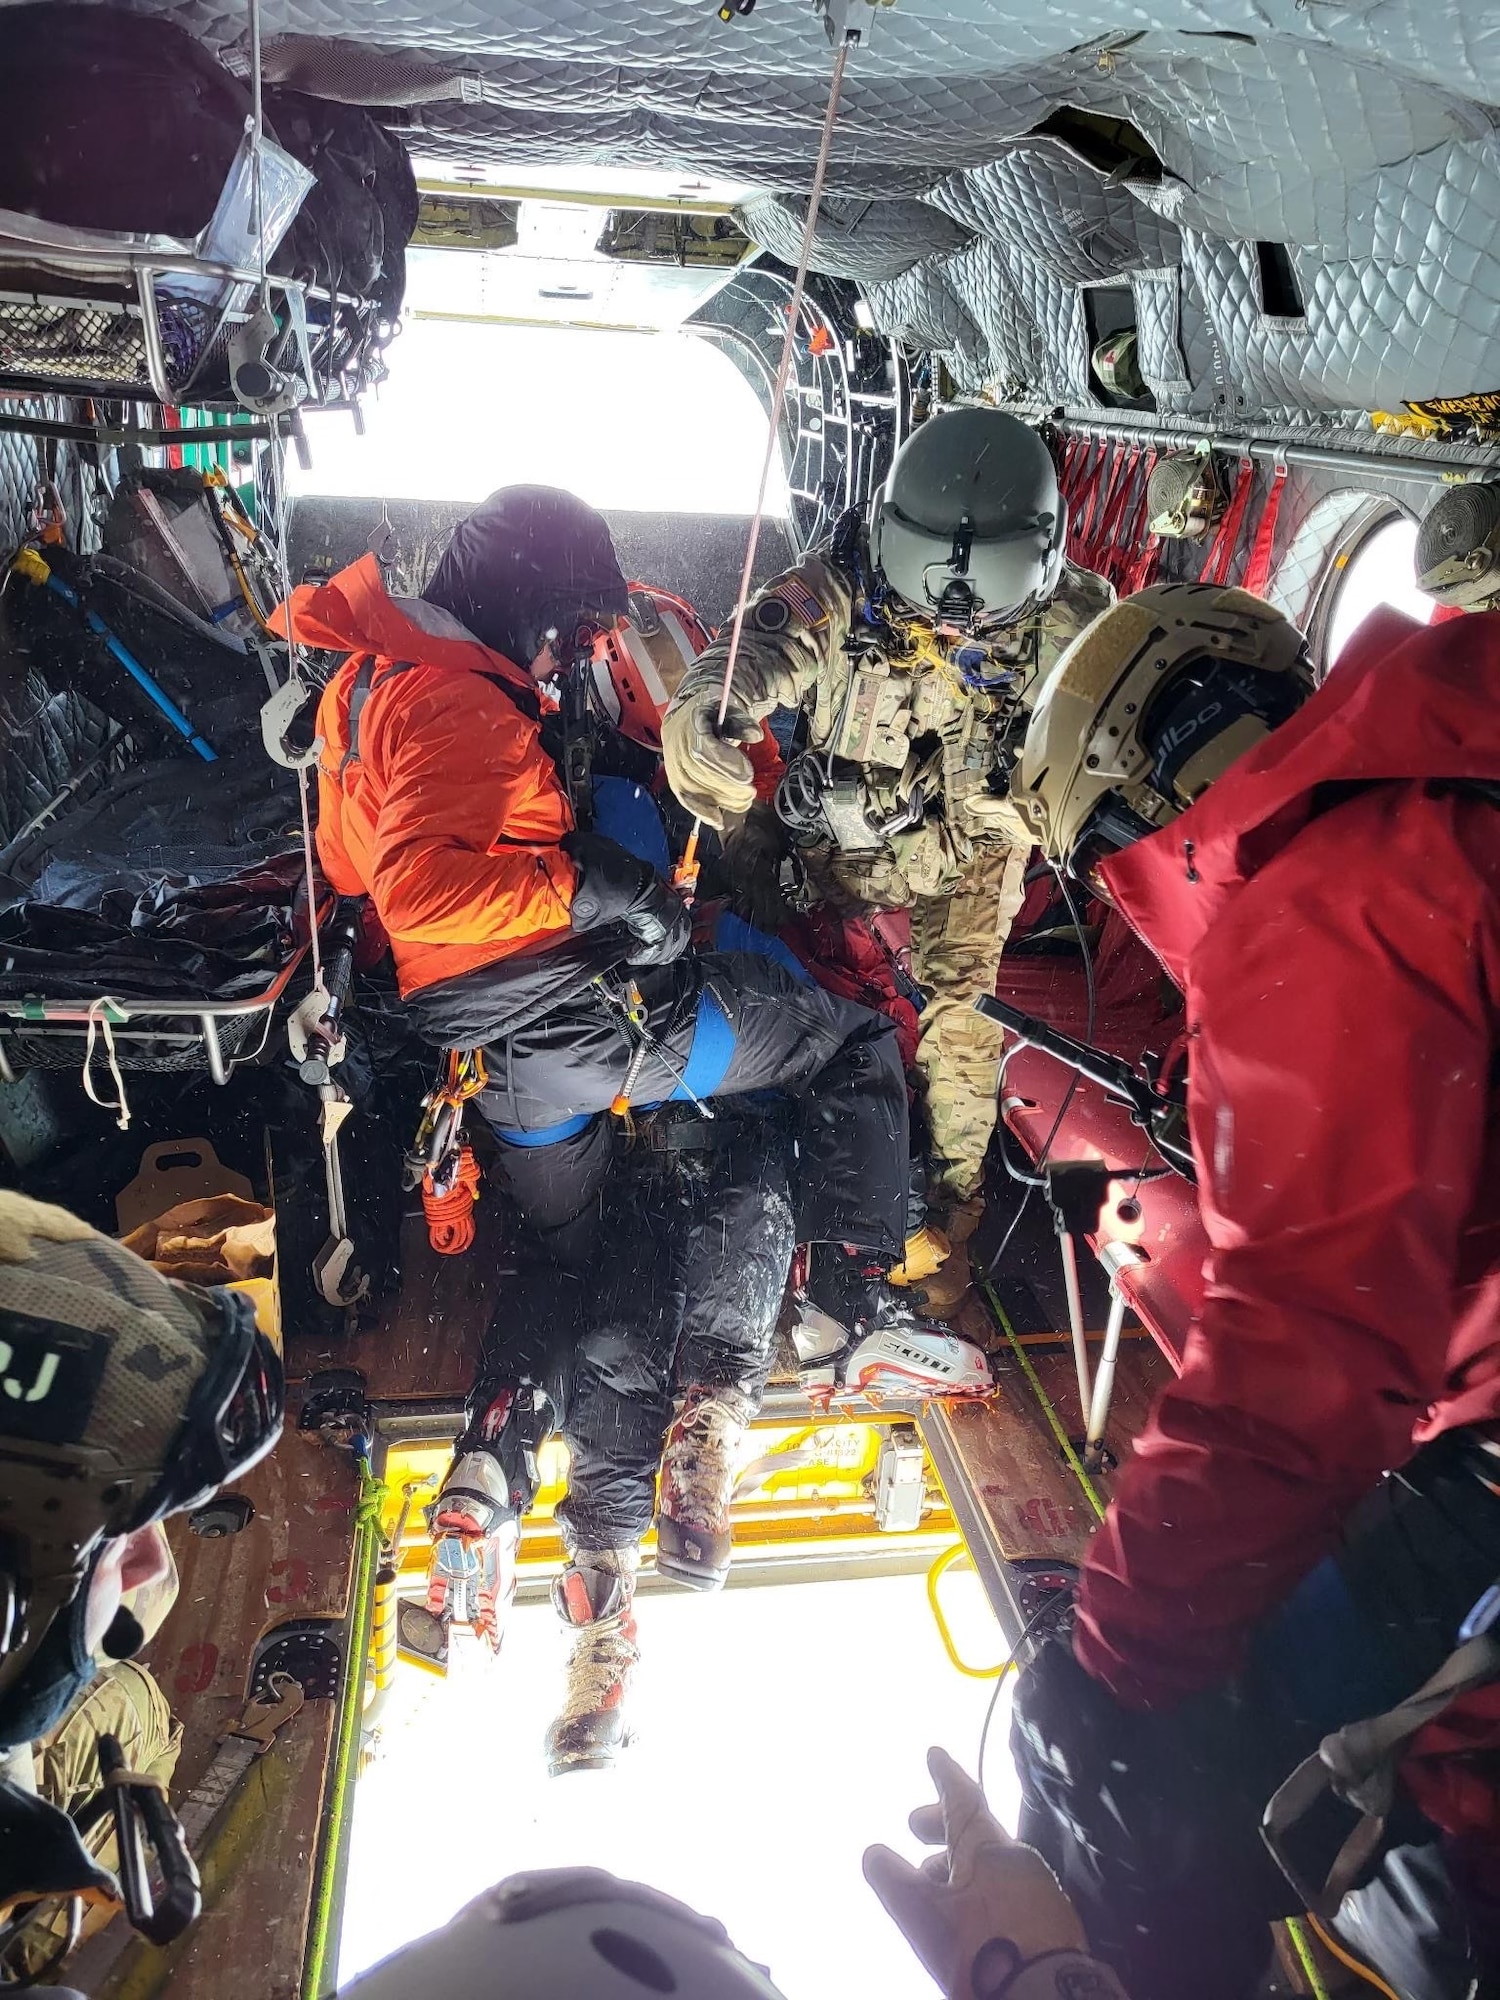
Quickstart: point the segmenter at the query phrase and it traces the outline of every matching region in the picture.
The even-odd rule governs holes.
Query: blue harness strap
[[[700,997],[693,1038],[681,1083],[672,1091],[670,1101],[685,1101],[692,1097],[701,1099],[711,1096],[723,1081],[734,1054],[737,1038],[730,1021],[710,989],[705,987]]]
[[[729,953],[740,953],[764,957],[782,965],[800,984],[809,986],[815,983],[805,966],[782,940],[751,925],[730,911],[726,910],[717,918],[713,938],[714,951]]]
[[[596,776],[591,784],[595,831],[612,839],[667,880],[671,876],[671,855],[659,808],[650,793],[630,779],[612,776]]]
[[[497,1137],[505,1143],[520,1148],[540,1148],[563,1142],[580,1134],[587,1128],[596,1114],[580,1114],[556,1124],[527,1131],[512,1128],[492,1127]]]

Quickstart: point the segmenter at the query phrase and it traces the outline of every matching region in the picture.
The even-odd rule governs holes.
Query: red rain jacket
[[[1333,1548],[1340,1523],[1380,1476],[1444,1429],[1500,1419],[1500,1131],[1494,1082],[1500,1003],[1500,806],[1430,788],[1432,779],[1500,779],[1500,613],[1424,629],[1385,611],[1372,616],[1318,694],[1169,828],[1120,854],[1103,871],[1119,907],[1184,990],[1189,1034],[1191,1124],[1209,1252],[1203,1313],[1188,1339],[1181,1377],[1160,1395],[1085,1566],[1075,1647],[1084,1666],[1130,1706],[1165,1706],[1236,1671],[1250,1630]],[[1429,1759],[1422,1803],[1450,1828],[1500,1825],[1495,1786],[1459,1783]],[[1500,1743],[1500,1705],[1488,1693],[1418,1739],[1418,1754],[1464,1742]]]
[[[325,744],[319,762],[318,852],[326,877],[340,894],[369,896],[391,942],[401,992],[406,995],[506,957],[567,930],[577,871],[557,843],[574,825],[569,803],[534,723],[507,689],[532,706],[537,696],[527,673],[473,639],[425,629],[386,592],[376,559],[368,554],[319,587],[303,586],[289,600],[296,633],[308,646],[351,653],[320,698],[316,727]],[[360,718],[360,757],[346,762],[350,694],[359,662],[376,655],[375,681]],[[420,615],[455,630],[445,614],[423,604]],[[390,670],[399,662],[415,663],[399,675]]]

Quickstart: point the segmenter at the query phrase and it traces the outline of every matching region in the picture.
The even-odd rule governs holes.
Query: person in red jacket
[[[1165,584],[1109,610],[1068,650],[1039,698],[1012,792],[1050,858],[1110,900],[1154,950],[1187,999],[1189,1117],[1209,1254],[1205,1302],[1177,1379],[1159,1395],[1085,1564],[1071,1638],[1044,1644],[1019,1688],[1015,1740],[1031,1829],[1083,1910],[1094,1945],[1142,1995],[1253,1991],[1268,1956],[1266,1918],[1303,1908],[1263,1851],[1258,1822],[1271,1792],[1331,1731],[1404,1702],[1489,1615],[1500,1542],[1500,615],[1427,629],[1379,612],[1315,692],[1302,636],[1269,606],[1239,590]],[[1412,1732],[1385,1838],[1400,1864],[1337,1908],[1336,1921],[1404,1993],[1463,1991],[1479,1966],[1493,1976],[1500,1853],[1500,1686],[1488,1685]],[[1274,1828],[1298,1878],[1319,1886],[1358,1813],[1324,1803],[1333,1832]]]

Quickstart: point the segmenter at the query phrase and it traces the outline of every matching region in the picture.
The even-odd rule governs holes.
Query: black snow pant
[[[586,1269],[532,1258],[501,1279],[501,1291],[459,1452],[484,1446],[500,1457],[517,1511],[526,1512],[536,1492],[535,1450],[548,1431],[560,1430],[570,1450],[570,1483],[559,1517],[572,1548],[621,1548],[639,1540],[653,1520],[656,1475],[676,1393],[696,1384],[739,1390],[757,1405],[771,1364],[776,1326],[795,1242],[789,1179],[792,1119],[784,1106],[763,1116],[728,1113],[719,1131],[694,1119],[690,1137],[712,1137],[713,1145],[653,1152],[642,1144],[620,1163],[605,1193],[592,1257]]]
[[[575,1358],[566,1433],[571,1457],[569,1494],[558,1512],[572,1547],[623,1547],[640,1539],[654,1516],[656,1476],[676,1394],[696,1385],[740,1391],[757,1408],[770,1367],[777,1322],[795,1243],[788,1170],[790,1146],[774,1120],[743,1119],[716,1149],[637,1155],[616,1186],[605,1217],[592,1320]]]
[[[551,1253],[579,1266],[597,1241],[601,1197],[614,1157],[613,1133],[603,1115],[629,1080],[631,1104],[644,1106],[670,1099],[691,1067],[701,1011],[716,1008],[733,1036],[727,1066],[699,1093],[716,1101],[773,1090],[793,1100],[797,1124],[791,1195],[798,1241],[847,1242],[896,1259],[904,1241],[907,1198],[907,1095],[893,1022],[797,979],[767,956],[733,953],[696,955],[637,974],[649,1034],[665,1053],[636,1062],[640,1043],[600,995],[577,999],[485,1049],[491,1085],[477,1103],[500,1141],[501,1171],[524,1217],[542,1233]]]

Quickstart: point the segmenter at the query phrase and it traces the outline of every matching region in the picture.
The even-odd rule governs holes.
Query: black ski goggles
[[[285,1405],[284,1365],[271,1340],[258,1328],[250,1299],[222,1287],[201,1295],[217,1309],[218,1331],[209,1330],[210,1352],[157,1485],[134,1526],[139,1527],[201,1504],[222,1486],[246,1473],[270,1451],[281,1434]]]

